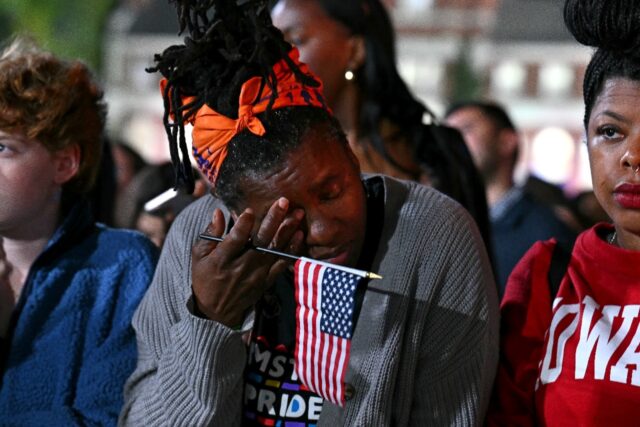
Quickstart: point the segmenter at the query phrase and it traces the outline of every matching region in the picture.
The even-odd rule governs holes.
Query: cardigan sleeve
[[[421,337],[420,354],[416,369],[410,425],[470,426],[482,424],[487,409],[497,363],[498,335],[498,306],[497,293],[486,251],[476,227],[466,212],[452,211],[441,231],[441,253],[431,253],[422,268],[429,269],[439,268],[439,282],[428,308],[429,312]],[[434,277],[425,273],[423,277]]]
[[[243,374],[246,358],[246,348],[242,340],[242,332],[233,330],[219,323],[194,316],[191,311],[190,259],[192,242],[198,232],[202,231],[211,217],[211,203],[197,203],[179,216],[169,232],[152,285],[135,315],[133,325],[136,332],[139,353],[137,367],[125,386],[125,404],[119,420],[120,425],[169,425],[173,426],[212,425],[240,425],[243,382]]]
[[[547,275],[554,244],[549,241],[534,244],[515,267],[508,280],[501,308],[501,336],[499,365],[487,420],[489,426],[536,426],[536,417],[534,391],[538,375],[538,367],[541,357],[545,334],[551,319],[551,300]]]

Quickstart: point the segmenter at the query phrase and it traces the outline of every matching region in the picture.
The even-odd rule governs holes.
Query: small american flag
[[[353,330],[353,319],[355,300],[355,291],[363,275],[357,270],[336,266],[305,258],[300,258],[295,264],[296,332],[295,361],[295,370],[302,383],[323,398],[341,406],[345,404],[344,382],[346,370],[349,360],[351,339]]]

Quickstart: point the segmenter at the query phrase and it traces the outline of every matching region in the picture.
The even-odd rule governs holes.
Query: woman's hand
[[[255,220],[254,213],[248,208],[238,217],[236,222],[222,243],[200,240],[195,243],[192,250],[192,284],[195,302],[200,313],[209,318],[230,327],[238,326],[242,322],[245,311],[254,305],[273,282],[278,274],[284,270],[290,262],[276,256],[246,249],[250,238],[254,245],[292,253],[300,252],[303,242],[303,232],[298,228],[305,213],[300,208],[288,213],[289,203],[287,199],[281,198],[272,205],[252,238]],[[216,209],[211,222],[207,227],[206,233],[218,237],[222,236],[225,226],[224,216],[220,210]]]

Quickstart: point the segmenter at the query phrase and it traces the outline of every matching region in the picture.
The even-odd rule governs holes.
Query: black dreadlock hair
[[[625,78],[640,81],[640,4],[634,0],[566,0],[564,8],[564,17],[565,23],[569,30],[580,43],[597,48],[586,70],[583,85],[583,94],[585,106],[584,126],[586,130],[594,102],[601,91],[606,80],[617,77]]]
[[[262,114],[267,117],[277,96],[277,80],[272,68],[277,61],[284,59],[299,80],[308,86],[318,86],[318,81],[301,72],[288,55],[291,46],[285,41],[281,32],[272,25],[268,0],[169,0],[176,5],[180,27],[180,33],[189,32],[182,45],[169,46],[162,54],[155,55],[156,66],[147,70],[151,72],[159,71],[167,80],[164,96],[165,110],[163,121],[168,136],[171,157],[175,170],[176,187],[183,185],[188,192],[193,192],[194,183],[183,125],[205,104],[220,113],[232,118],[237,118],[239,94],[242,84],[250,78],[257,76],[263,77],[263,88],[266,84],[273,93],[266,112]],[[188,105],[182,105],[182,97],[194,97]]]

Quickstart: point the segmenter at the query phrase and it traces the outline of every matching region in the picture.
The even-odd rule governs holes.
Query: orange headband
[[[232,119],[217,112],[205,104],[197,112],[189,122],[193,125],[192,140],[193,154],[200,168],[214,186],[221,166],[227,155],[227,148],[229,143],[234,136],[246,129],[258,136],[264,135],[266,131],[262,123],[255,115],[266,111],[272,92],[270,88],[265,85],[260,93],[263,77],[253,77],[242,84],[239,101],[238,119]],[[297,80],[284,58],[274,65],[273,69],[277,82],[277,96],[271,108],[275,109],[290,106],[313,106],[329,110],[325,103],[322,93],[322,83],[317,87],[306,86]],[[292,48],[288,54],[291,59],[299,68],[302,73],[313,76],[306,64],[300,62],[298,48]],[[161,80],[161,90],[164,95],[167,82],[166,79]],[[189,103],[193,98],[187,97],[182,100],[183,105]]]

